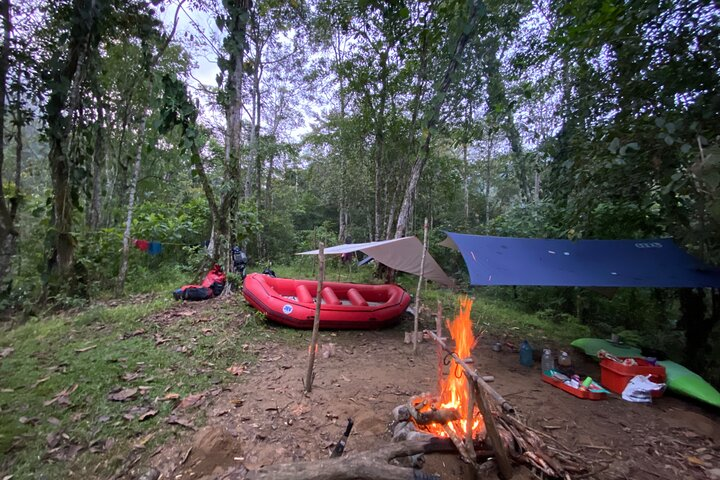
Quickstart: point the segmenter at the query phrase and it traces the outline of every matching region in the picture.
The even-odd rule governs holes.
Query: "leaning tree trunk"
[[[137,151],[131,181],[129,186],[128,205],[125,227],[123,238],[122,255],[121,264],[118,276],[117,290],[120,295],[123,292],[128,270],[131,233],[131,229],[135,203],[136,191],[141,169],[142,153],[144,147],[145,139],[146,118],[144,113],[139,127]]]
[[[526,159],[523,153],[522,140],[514,119],[514,113],[507,96],[505,84],[500,71],[500,62],[498,58],[499,42],[498,38],[488,38],[488,52],[487,59],[484,66],[485,74],[488,80],[488,105],[491,110],[502,112],[501,126],[504,130],[512,151],[515,175],[523,200],[529,200],[531,196],[531,189]]]
[[[413,206],[416,190],[425,165],[429,156],[429,149],[431,137],[431,132],[438,120],[448,90],[455,72],[459,66],[462,59],[462,55],[470,36],[474,34],[479,18],[480,10],[485,11],[482,0],[474,0],[471,6],[471,10],[468,19],[456,41],[452,56],[444,74],[442,81],[435,91],[430,103],[433,107],[427,112],[423,122],[427,130],[424,142],[416,157],[411,172],[398,216],[395,238],[400,238],[405,236],[410,215]]]

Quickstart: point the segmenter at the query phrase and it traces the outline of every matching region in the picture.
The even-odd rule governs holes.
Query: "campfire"
[[[419,431],[427,432],[439,437],[448,437],[454,433],[458,438],[470,438],[480,441],[484,439],[486,434],[485,424],[481,413],[475,405],[473,390],[466,377],[462,368],[454,359],[450,358],[448,371],[444,378],[439,378],[439,397],[432,398],[429,394],[411,398],[410,406],[416,411],[418,415],[411,415],[413,422]],[[467,363],[472,363],[471,351],[476,342],[472,329],[472,322],[470,316],[472,300],[466,298],[461,301],[459,313],[455,319],[447,325],[451,337],[455,344],[455,353]],[[470,422],[467,417],[468,409],[472,409]],[[419,422],[432,420],[437,419],[426,424]]]
[[[438,394],[427,393],[412,397],[406,405],[400,405],[393,410],[394,419],[393,439],[400,442],[415,441],[424,445],[423,453],[442,451],[446,448],[458,452],[462,460],[474,467],[477,473],[481,465],[493,463],[503,478],[512,478],[512,462],[524,464],[546,478],[558,478],[569,479],[567,468],[549,453],[536,431],[530,428],[516,417],[513,407],[484,380],[473,367],[472,350],[476,342],[472,329],[472,322],[470,316],[472,301],[466,298],[461,301],[458,316],[446,325],[452,341],[448,346],[442,336],[440,319],[435,332],[426,330],[425,334],[435,341],[438,347]],[[424,461],[421,454],[410,456],[412,467],[421,468]],[[578,465],[575,471],[582,471]],[[442,316],[439,310],[438,319]]]

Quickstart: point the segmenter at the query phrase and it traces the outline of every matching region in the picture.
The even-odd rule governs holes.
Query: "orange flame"
[[[451,359],[448,375],[441,383],[442,387],[439,402],[422,409],[427,410],[433,407],[438,408],[449,408],[456,409],[462,419],[448,423],[447,426],[462,438],[465,434],[467,427],[467,410],[469,403],[473,401],[468,390],[467,381],[462,368],[455,361]],[[455,343],[455,352],[462,360],[471,357],[471,350],[475,343],[475,338],[472,331],[472,322],[470,316],[472,305],[472,299],[465,297],[460,300],[459,313],[453,321],[446,324]],[[485,428],[483,420],[476,406],[474,406],[473,413],[472,429],[474,437],[483,432]],[[437,436],[448,437],[441,424],[430,424],[423,427]]]

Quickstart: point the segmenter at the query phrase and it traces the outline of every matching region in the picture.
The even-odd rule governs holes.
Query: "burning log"
[[[461,417],[457,409],[451,408],[432,409],[425,411],[418,411],[413,405],[409,404],[406,406],[410,415],[417,424],[421,425],[425,425],[433,423],[437,423],[441,425],[444,425],[452,421],[459,420]]]

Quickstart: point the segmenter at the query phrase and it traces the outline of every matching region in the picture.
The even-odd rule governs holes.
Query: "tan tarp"
[[[396,270],[413,274],[420,275],[423,245],[416,236],[402,238],[376,242],[349,244],[329,247],[324,250],[325,254],[340,254],[360,251],[372,257],[378,262]],[[424,277],[447,286],[451,286],[455,283],[445,273],[429,253],[426,253],[424,271]],[[314,250],[298,253],[298,255],[317,255],[319,251]]]

